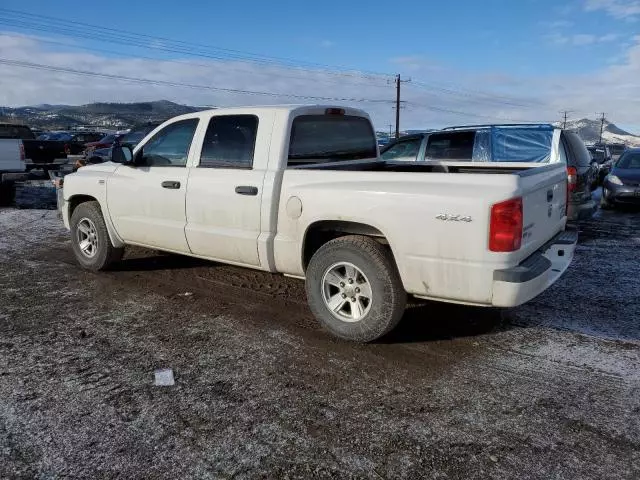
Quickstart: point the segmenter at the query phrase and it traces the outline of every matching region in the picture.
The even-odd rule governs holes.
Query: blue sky
[[[608,111],[613,122],[636,127],[640,122],[635,116],[639,80],[629,76],[640,67],[639,39],[640,31],[640,7],[636,0],[484,0],[415,1],[399,4],[395,13],[393,3],[356,0],[312,2],[269,2],[250,0],[239,2],[157,0],[152,3],[117,0],[101,3],[71,0],[43,1],[3,0],[0,7],[82,23],[94,24],[153,37],[162,37],[242,52],[236,60],[246,60],[248,53],[295,60],[294,64],[320,64],[366,72],[401,73],[414,81],[406,86],[407,98],[406,127],[432,126],[439,123],[474,123],[481,119],[554,120],[561,110],[575,110],[575,116],[594,116],[597,111]],[[44,59],[39,63],[69,62],[78,54],[77,64],[111,65],[121,73],[131,67],[134,58],[204,63],[214,60],[150,48],[164,43],[150,38],[143,48],[101,40],[97,34],[93,41],[24,25],[24,19],[0,10],[0,32],[10,36],[18,34],[42,43],[0,47],[0,58],[33,58],[36,50]],[[326,82],[317,75],[289,81],[288,65],[270,65],[270,70],[250,63],[214,83],[225,87],[311,94],[317,91],[323,96],[352,97],[357,94],[377,99],[393,97],[392,89],[387,93],[383,77],[370,82],[332,75]],[[74,101],[56,90],[10,85],[0,97],[0,103],[14,105],[32,101],[82,103],[93,100],[144,100],[157,93],[176,101],[218,104],[248,103],[246,97],[221,94],[127,85],[110,89],[96,80],[94,90],[88,89]],[[172,69],[148,64],[130,75],[168,79]],[[394,116],[390,106],[373,105],[376,123],[385,124]],[[194,71],[190,77],[183,68],[176,82],[207,81],[207,75]],[[418,105],[429,105],[441,109],[425,114]],[[43,79],[51,74],[39,72]]]

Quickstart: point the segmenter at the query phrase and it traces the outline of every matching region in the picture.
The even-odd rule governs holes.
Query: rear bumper
[[[0,174],[0,180],[2,183],[28,180],[29,176],[28,172],[24,172],[8,172]]]
[[[534,298],[543,292],[560,278],[572,261],[578,238],[577,232],[573,230],[567,230],[559,235],[519,265],[515,267],[503,270],[498,270],[494,272],[492,305],[498,307],[512,307],[520,305]]]
[[[26,162],[27,167],[32,168],[38,168],[63,165],[70,160],[67,158],[56,158],[51,160],[37,160],[35,161],[31,159],[27,159]]]

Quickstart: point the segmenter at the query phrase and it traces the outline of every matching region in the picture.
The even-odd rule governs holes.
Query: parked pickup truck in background
[[[21,129],[25,128],[21,125],[7,124],[0,124],[0,206],[4,206],[10,204],[13,200],[15,191],[14,188],[14,181],[24,177],[26,171],[25,156],[22,136],[25,132]]]
[[[381,157],[386,160],[409,161],[441,160],[446,161],[495,162],[530,162],[539,164],[560,163],[566,166],[570,192],[568,214],[569,220],[576,221],[590,218],[597,209],[597,203],[592,197],[592,190],[597,187],[599,166],[593,161],[582,140],[577,133],[561,129],[548,124],[511,124],[507,125],[484,125],[451,127],[438,131],[404,136],[381,149]]]
[[[526,303],[549,287],[562,275],[572,260],[578,234],[566,230],[567,176],[565,165],[451,162],[387,162],[379,159],[375,133],[367,114],[356,109],[327,106],[284,106],[208,110],[173,118],[152,131],[133,149],[115,145],[110,162],[84,167],[65,178],[61,209],[64,223],[71,233],[72,247],[78,263],[88,270],[103,270],[122,257],[124,245],[137,245],[306,279],[307,298],[313,314],[325,328],[340,338],[356,341],[372,341],[388,333],[402,317],[408,294],[419,298],[474,305],[508,307]]]
[[[67,162],[67,155],[77,155],[83,152],[87,143],[93,142],[99,140],[105,135],[94,132],[51,132],[41,136],[36,140],[24,140],[25,152],[29,169],[36,168],[54,169]]]

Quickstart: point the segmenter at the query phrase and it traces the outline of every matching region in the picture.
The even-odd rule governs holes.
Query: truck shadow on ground
[[[181,255],[162,252],[156,252],[140,249],[136,247],[128,247],[126,255],[124,259],[114,265],[111,269],[112,271],[131,272],[157,271],[168,270],[185,270],[202,267],[214,267],[219,264],[208,261]]]
[[[463,337],[473,337],[503,331],[515,327],[507,322],[502,309],[478,307],[432,302],[412,306],[407,309],[398,327],[384,338],[379,343],[391,344],[396,343],[417,343],[444,340],[450,340]]]

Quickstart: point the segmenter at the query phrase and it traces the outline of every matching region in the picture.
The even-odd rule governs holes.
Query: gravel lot
[[[380,343],[363,346],[337,342],[319,329],[306,307],[303,285],[297,280],[133,248],[116,271],[93,275],[75,267],[67,235],[56,215],[54,191],[44,182],[30,182],[18,188],[17,207],[0,211],[0,478],[495,478],[640,479],[640,212],[601,212],[583,227],[574,265],[554,287],[524,307],[502,311],[430,303],[410,308],[397,331]],[[174,387],[153,386],[154,369],[172,367],[177,381]]]

